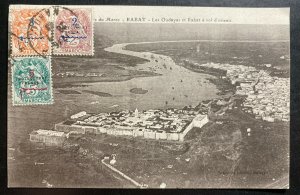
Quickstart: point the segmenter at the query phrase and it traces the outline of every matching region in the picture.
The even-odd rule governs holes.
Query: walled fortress
[[[146,111],[141,114],[136,110],[133,117],[128,111],[112,114],[102,114],[94,115],[86,114],[86,112],[81,112],[71,116],[72,121],[66,121],[56,124],[55,125],[55,130],[68,134],[72,133],[77,134],[104,134],[116,136],[121,136],[138,137],[148,139],[159,140],[184,141],[185,137],[190,130],[195,127],[202,128],[209,120],[207,115],[197,114],[192,118],[191,117],[196,113],[189,113],[189,117],[182,118],[185,114],[178,111],[180,110],[165,112],[157,110],[151,111]],[[167,116],[161,116],[167,114]]]

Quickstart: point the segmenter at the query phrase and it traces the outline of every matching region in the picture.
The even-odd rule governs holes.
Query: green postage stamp
[[[53,102],[52,84],[51,75],[51,57],[19,57],[14,59],[12,67],[12,95],[13,105],[27,105],[48,104],[52,104]]]

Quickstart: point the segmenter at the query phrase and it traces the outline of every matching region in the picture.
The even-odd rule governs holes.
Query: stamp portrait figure
[[[47,9],[31,9],[12,9],[11,20],[11,32],[13,36],[11,36],[12,55],[17,56],[50,55],[51,53],[51,44],[49,39],[51,32],[49,26],[50,15]]]
[[[13,96],[13,103],[16,105],[39,104],[49,104],[53,103],[52,91],[51,74],[50,76],[51,67],[49,58],[35,57],[29,57],[25,58],[18,58],[13,62],[12,73],[13,77],[12,78],[13,86],[12,84]]]
[[[85,9],[75,8],[77,9],[60,9],[57,14],[58,15],[54,14],[55,19],[54,20],[54,41],[57,45],[53,47],[53,53],[56,55],[72,55],[76,54],[85,55],[93,55],[93,30],[92,15],[92,10],[87,8]]]

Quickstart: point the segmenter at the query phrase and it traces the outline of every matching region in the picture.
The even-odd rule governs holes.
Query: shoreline
[[[104,78],[93,78],[96,80],[91,80],[91,78],[89,78],[81,80],[74,79],[73,81],[61,81],[63,79],[61,78],[54,77],[53,86],[58,89],[60,88],[64,88],[71,87],[69,88],[76,87],[77,87],[78,84],[81,83],[81,85],[88,85],[83,87],[85,87],[90,86],[87,84],[91,83],[106,82],[121,82],[130,80],[136,78],[145,77],[149,77],[160,76],[160,74],[153,73],[151,74],[140,75],[134,76],[126,76],[116,77],[116,79],[108,78],[110,77]],[[66,85],[71,85],[69,86],[64,86]],[[74,86],[72,85],[73,83],[74,85]],[[58,79],[59,81],[57,81]]]
[[[232,92],[235,93],[235,86],[231,84],[230,85],[230,81],[224,84],[224,79],[220,78],[224,73],[225,72],[220,69],[215,69],[217,70],[213,71],[209,68],[205,69],[199,69],[199,67],[193,66],[192,62],[188,64],[186,62],[183,66],[178,64],[174,61],[175,62],[177,66],[183,67],[191,71],[196,73],[200,73],[208,75],[215,77],[216,78],[205,78],[214,85],[215,85],[218,90],[220,90],[221,91],[216,94],[220,96],[225,95],[227,95]],[[180,40],[178,41],[166,41],[148,42],[128,43],[114,44],[119,46],[117,46],[117,48],[121,46],[121,51],[138,52],[133,50],[127,49],[127,47],[132,45],[160,43],[174,43],[179,42],[177,43],[184,42],[233,42],[229,40],[224,41],[210,40]],[[156,51],[147,52],[139,52],[142,53],[148,53],[157,54],[163,56],[165,56],[173,60],[173,58],[169,56],[162,54],[154,52]],[[266,42],[264,41],[233,41],[236,42]],[[282,41],[278,41],[278,42],[285,41],[287,40],[280,40]],[[115,46],[114,45],[108,48],[108,49]],[[149,60],[148,58],[144,58],[145,60]],[[122,54],[127,55],[129,54],[122,53]],[[105,48],[105,51],[107,51],[107,48]],[[108,51],[110,52],[114,52],[115,51]],[[270,41],[265,41],[268,42]]]
[[[290,78],[280,77],[275,76],[266,70],[261,70],[254,66],[247,66],[240,64],[235,65],[228,63],[215,63],[211,62],[200,64],[196,62],[188,60],[183,60],[183,62],[178,65],[195,72],[203,72],[215,76],[215,82],[213,79],[209,79],[219,90],[221,86],[216,84],[228,79],[231,83],[229,89],[233,87],[235,88],[234,93],[230,96],[243,95],[247,96],[242,103],[245,112],[249,113],[254,115],[256,119],[261,119],[269,122],[282,121],[288,122],[290,120],[289,111],[289,94]],[[128,45],[128,44],[120,48],[124,51]],[[228,41],[210,41],[211,42],[230,42]],[[168,42],[182,42],[180,41],[165,41]],[[250,42],[262,42],[260,41],[247,41]],[[234,41],[237,42],[248,42],[246,41]],[[226,90],[220,90],[224,93]],[[144,53],[152,53],[150,52],[141,52]],[[209,40],[201,40],[205,42]],[[161,42],[153,42],[157,44]],[[156,54],[160,55],[164,56],[164,54]],[[269,40],[264,42],[270,42]],[[123,45],[121,44],[117,48]],[[280,42],[279,40],[275,42]]]
[[[98,173],[106,176],[106,178],[110,179],[113,184],[113,185],[117,186],[119,181],[119,183],[123,183],[122,185],[126,186],[126,184],[122,182],[117,179],[112,175],[108,172],[102,171],[102,169],[98,169],[94,168],[98,165],[99,159],[95,159],[94,157],[99,157],[102,155],[108,154],[112,153],[110,149],[109,148],[114,147],[108,144],[117,142],[121,148],[126,148],[126,150],[131,143],[131,139],[123,141],[125,140],[121,138],[116,139],[114,138],[106,137],[104,138],[108,140],[104,140],[100,143],[96,143],[97,140],[93,141],[89,140],[90,141],[85,141],[88,139],[83,139],[83,141],[79,143],[81,148],[78,153],[79,154],[77,155],[83,158],[77,158],[83,160],[79,162],[84,162],[88,161],[89,165],[84,166],[80,164],[80,165],[84,168],[85,172],[96,172]],[[149,180],[145,175],[140,178],[137,177],[139,172],[137,171],[131,171],[130,167],[133,165],[128,165],[125,163],[132,164],[135,157],[134,154],[132,158],[127,158],[123,156],[121,152],[124,150],[119,150],[116,151],[120,151],[120,153],[117,159],[119,164],[120,163],[124,163],[125,164],[117,167],[120,168],[126,173],[129,173],[132,177],[142,181],[149,181]],[[156,178],[156,173],[151,170],[155,169],[160,168],[165,165],[165,166],[169,164],[167,159],[175,158],[177,154],[173,155],[173,154],[165,158],[162,157],[162,161],[166,163],[166,164],[161,163],[161,165],[158,161],[157,165],[146,164],[144,167],[148,167],[146,173],[152,177],[150,178]],[[198,186],[202,182],[205,186],[206,182],[201,180],[201,176],[206,177],[206,175],[200,173],[200,174],[196,176],[192,175],[189,179],[191,180],[195,179],[196,180],[202,181],[197,183]],[[153,146],[154,147],[149,147],[149,143],[144,146],[140,146],[139,150],[148,152],[153,150],[153,151],[157,152],[156,148]],[[239,157],[245,161],[244,163],[240,163],[243,168],[247,167],[242,165],[246,163],[248,169],[248,164],[247,157],[249,153],[245,153],[247,154],[242,154],[243,156]],[[179,175],[179,173],[173,173],[172,171],[173,175],[178,177],[178,182],[180,185],[185,183],[183,181],[184,176]],[[182,160],[185,164],[184,158],[190,158],[190,155],[196,150],[191,150],[189,149],[190,152],[183,154]],[[96,147],[100,144],[101,146],[101,152],[97,153],[93,152],[92,148],[93,149],[98,148]],[[170,175],[168,172],[166,174],[162,169],[161,173],[166,175],[166,181],[171,181],[171,178],[167,176]],[[262,176],[263,180],[261,185],[268,184],[268,181],[269,182],[267,178]],[[211,78],[218,80],[215,82],[222,81],[224,80],[218,77],[214,77],[216,78]],[[243,134],[242,136],[246,141],[250,139]],[[200,165],[202,161],[197,161],[191,158],[191,162],[199,162]],[[255,130],[252,136],[253,138],[258,137],[258,138],[262,135],[255,136]],[[77,153],[67,152],[66,150],[66,155],[72,154],[76,155]],[[225,172],[229,170],[230,169],[227,170],[225,164],[223,168],[221,165],[221,168],[225,170]],[[85,152],[88,148],[91,152],[86,155]],[[144,140],[138,140],[137,143],[144,143]],[[265,121],[259,120],[259,123],[265,123]],[[239,175],[237,175],[233,177],[235,178],[235,179],[239,177]],[[237,114],[236,120],[239,119],[239,115]],[[99,183],[102,183],[101,178],[97,175],[100,179]],[[149,183],[153,184],[150,186],[154,186],[156,185],[152,182]],[[74,165],[74,163],[70,162],[70,166]],[[195,142],[196,146],[194,148],[198,147],[197,142]],[[146,160],[148,158],[151,159],[150,157],[146,156],[145,157]],[[75,184],[71,182],[72,183],[68,185],[76,185],[76,182]],[[144,165],[136,164],[136,166],[142,166]],[[250,127],[254,130],[256,126],[252,126],[254,128]],[[50,178],[49,182],[52,183],[51,180],[54,180]],[[268,131],[263,131],[264,133],[268,133]],[[137,144],[131,146],[133,146],[133,147],[139,145]],[[48,156],[52,155],[51,151]],[[216,125],[216,129],[220,128]],[[102,148],[107,148],[109,149],[106,149],[102,150]],[[192,186],[196,185],[196,184],[192,184],[190,185]],[[55,185],[53,186],[59,187],[59,185]],[[223,140],[218,142],[223,143]],[[185,170],[180,171],[185,173]],[[248,113],[243,112],[242,111],[245,115]],[[277,124],[276,123],[276,122],[272,124],[273,125]],[[253,120],[257,120],[254,117]],[[206,130],[208,130],[208,127],[206,127]],[[203,148],[202,146],[200,147],[199,145],[199,148]],[[204,158],[208,158],[205,155]],[[213,164],[215,160],[211,162]],[[174,165],[176,162],[178,161],[174,161]],[[269,172],[268,175],[272,175]],[[66,182],[70,182],[67,180],[66,178]],[[247,181],[251,181],[249,178]],[[76,166],[74,166],[75,168],[74,169],[76,170]],[[120,141],[115,141],[117,140],[122,140]],[[117,81],[113,81],[111,82],[115,82]],[[244,119],[242,118],[242,120],[246,120]],[[249,142],[249,144],[251,143],[253,142]],[[273,143],[277,143],[279,142],[275,142]],[[130,150],[128,153],[130,154]],[[227,162],[229,161],[225,161],[223,162]],[[172,169],[168,169],[169,171]],[[105,172],[105,174],[101,173]],[[106,185],[108,184],[104,184],[102,185]],[[233,185],[231,187],[235,185],[233,183]],[[231,113],[228,114],[232,115]],[[142,148],[145,147],[146,149]],[[19,160],[18,157],[17,160]],[[89,183],[89,181],[86,182]],[[99,185],[98,182],[97,185]],[[211,82],[213,81],[208,81]],[[161,155],[163,154],[158,154]],[[51,171],[51,166],[50,169]],[[203,167],[206,168],[208,167]],[[255,179],[254,182],[256,181]]]

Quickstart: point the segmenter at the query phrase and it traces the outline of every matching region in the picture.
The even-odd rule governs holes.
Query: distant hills
[[[192,40],[201,39],[224,40],[289,40],[289,25],[271,25],[231,24],[159,24],[135,23],[136,24],[129,23],[95,23],[94,27],[95,29],[95,46],[102,47],[108,44],[116,43],[131,42],[151,41],[174,40]]]
[[[99,34],[101,33],[95,33],[94,38],[94,46],[96,51],[98,49],[96,48],[101,49],[102,49],[110,46],[114,44],[114,41],[113,40],[108,37],[110,36]]]

